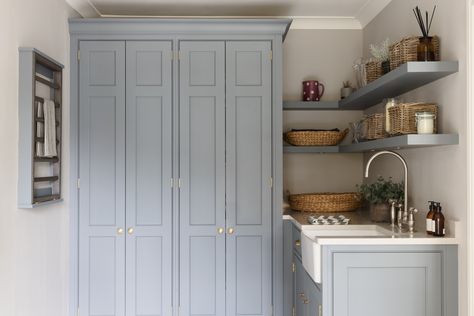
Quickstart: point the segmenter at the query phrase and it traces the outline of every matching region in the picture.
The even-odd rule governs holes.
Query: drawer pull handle
[[[303,293],[298,293],[298,295],[300,298],[304,298],[305,296],[305,294]]]
[[[305,299],[304,301],[303,299],[303,304],[307,305],[308,304],[311,302],[307,299]]]
[[[296,240],[295,242],[295,246],[298,247],[302,246],[301,245],[301,241],[300,240]]]

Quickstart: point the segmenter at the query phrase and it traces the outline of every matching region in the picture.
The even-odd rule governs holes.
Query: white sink
[[[392,232],[375,225],[348,225],[346,226],[316,226],[313,228],[304,229],[301,234],[302,258],[303,266],[316,283],[321,283],[321,245],[331,240],[344,239],[377,238],[392,238]]]

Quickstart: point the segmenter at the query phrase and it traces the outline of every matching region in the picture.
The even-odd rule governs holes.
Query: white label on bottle
[[[428,232],[432,232],[432,220],[427,218],[426,221],[426,231]]]
[[[446,233],[445,229],[443,227],[443,235],[447,234]]]

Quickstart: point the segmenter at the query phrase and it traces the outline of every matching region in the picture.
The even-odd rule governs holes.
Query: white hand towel
[[[55,105],[53,101],[45,99],[43,106],[44,122],[44,157],[53,157],[57,156],[56,139],[56,132]]]

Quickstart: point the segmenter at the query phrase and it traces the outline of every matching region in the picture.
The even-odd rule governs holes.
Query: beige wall
[[[69,271],[68,252],[69,232],[68,184],[68,125],[69,45],[67,17],[77,15],[61,0],[13,0],[3,5],[0,23],[0,67],[2,74],[0,78],[0,88],[2,99],[0,103],[0,143],[2,147],[0,170],[0,219],[0,316],[66,316],[68,300],[68,275]],[[66,65],[64,76],[64,112],[65,128],[64,135],[63,194],[65,199],[64,203],[32,210],[17,209],[18,115],[18,46],[35,47]]]
[[[326,90],[322,100],[339,100],[343,80],[350,80],[355,84],[355,77],[352,67],[354,60],[362,56],[362,30],[290,30],[283,46],[284,50],[284,100],[300,100],[302,91],[302,81],[306,79],[315,79],[324,83]],[[354,191],[356,185],[362,181],[362,154],[284,154],[284,188],[292,193],[319,192],[331,191],[335,192]],[[336,127],[342,129],[347,128],[349,122],[360,119],[362,112],[358,111],[286,111],[284,115],[284,123],[283,130],[287,131],[293,128],[319,128],[328,129]]]
[[[467,194],[466,185],[467,181],[466,140],[467,91],[466,52],[466,2],[461,0],[451,1],[413,0],[392,1],[363,31],[364,53],[367,57],[369,44],[381,42],[385,37],[389,37],[391,41],[395,41],[407,35],[418,35],[420,31],[411,9],[417,5],[426,10],[431,10],[435,4],[439,7],[432,26],[432,34],[440,35],[441,43],[441,54],[443,60],[459,60],[460,66],[460,72],[402,96],[405,101],[424,101],[437,102],[440,106],[440,128],[443,133],[460,133],[460,144],[456,146],[451,146],[428,149],[412,149],[399,152],[407,159],[409,170],[409,204],[416,207],[423,212],[417,216],[418,223],[422,224],[426,212],[428,200],[440,201],[444,207],[445,215],[448,219],[461,221],[465,226],[467,222]],[[467,315],[466,254],[465,232],[460,250],[460,315]],[[399,163],[389,157],[379,159],[371,173],[374,177],[378,174],[400,177],[402,172]]]

